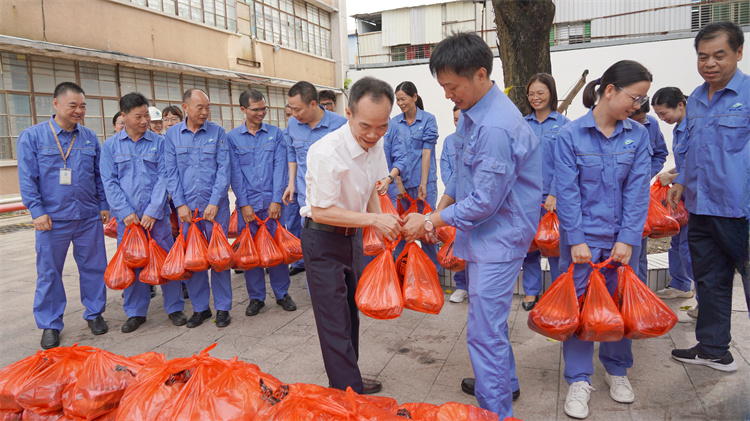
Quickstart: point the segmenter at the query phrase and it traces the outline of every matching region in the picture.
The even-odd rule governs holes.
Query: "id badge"
[[[67,168],[61,168],[60,171],[59,179],[60,181],[60,185],[71,185],[72,183],[72,170]]]

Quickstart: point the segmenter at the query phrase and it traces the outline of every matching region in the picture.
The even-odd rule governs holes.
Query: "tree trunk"
[[[524,115],[528,113],[525,101],[525,87],[530,77],[539,72],[551,73],[550,48],[549,36],[555,13],[555,6],[552,0],[493,0],[498,38],[499,55],[503,65],[504,80],[505,88],[513,86],[508,95]]]

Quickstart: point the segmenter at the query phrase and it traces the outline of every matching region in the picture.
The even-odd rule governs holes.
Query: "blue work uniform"
[[[108,138],[103,144],[100,162],[100,172],[109,205],[118,223],[118,247],[122,241],[126,226],[123,219],[135,213],[141,220],[145,214],[155,219],[150,235],[168,253],[174,243],[169,218],[171,211],[167,202],[166,169],[164,162],[164,138],[149,130],[140,138],[135,141],[128,135],[125,129]],[[124,290],[124,311],[128,317],[146,317],[151,298],[149,285],[138,281]],[[180,282],[170,282],[161,286],[166,314],[170,314],[185,309]],[[137,280],[140,275],[142,268],[134,269]]]
[[[638,272],[640,244],[649,204],[650,159],[648,147],[648,133],[644,126],[629,119],[618,121],[612,135],[608,139],[597,127],[592,110],[585,115],[564,126],[559,132],[556,144],[555,180],[557,188],[557,210],[561,230],[559,269],[566,272],[572,262],[571,246],[586,243],[591,251],[591,261],[597,263],[608,258],[616,241],[633,246],[630,264],[634,271]],[[563,355],[565,362],[564,377],[569,385],[577,381],[589,381],[593,372],[594,343],[581,341],[575,336],[563,343]],[[604,342],[600,344],[599,358],[610,375],[625,376],[628,368],[632,367],[633,359],[631,350],[632,340],[624,338],[617,342]],[[575,265],[574,280],[578,296],[584,294],[592,267],[587,263]],[[616,269],[605,268],[601,271],[610,294],[617,286]]]
[[[543,164],[542,169],[542,189],[543,193],[542,204],[544,204],[548,195],[556,196],[554,181],[555,157],[555,144],[559,129],[571,120],[556,111],[552,111],[542,123],[538,121],[534,112],[524,117],[541,143]],[[543,280],[541,266],[541,252],[537,250],[527,254],[522,267],[523,271],[523,277],[522,281],[525,294],[531,296],[537,296],[541,294],[543,287]],[[559,257],[547,257],[551,278],[553,282],[559,276],[558,265]],[[540,206],[540,216],[546,215],[547,210]]]
[[[282,199],[282,214],[279,222],[288,230],[292,232],[299,232],[301,229],[301,218],[299,214],[299,207],[297,201],[297,194],[295,191],[292,200],[289,204],[285,204]],[[288,146],[290,142],[288,135],[287,128],[283,128],[285,154],[288,158]],[[289,185],[289,180],[288,163],[283,180],[285,188]],[[289,159],[285,157],[285,162],[289,162]]]
[[[107,264],[101,216],[100,212],[109,210],[99,172],[99,162],[100,148],[98,138],[92,130],[77,124],[71,132],[64,131],[54,120],[53,115],[49,120],[26,129],[19,135],[17,148],[19,184],[23,203],[34,219],[46,214],[51,218],[52,226],[51,230],[35,232],[38,274],[33,309],[37,326],[41,329],[63,329],[63,316],[67,302],[62,277],[63,268],[70,243],[74,245],[73,254],[79,270],[79,277],[81,301],[85,308],[83,315],[84,320],[93,320],[105,311],[106,293],[103,277]],[[75,139],[64,167],[71,170],[71,183],[63,186],[60,179],[63,160],[52,130],[57,134],[63,152],[67,153],[74,135]]]
[[[186,205],[192,210],[199,209],[198,217],[202,217],[206,207],[210,204],[219,207],[214,221],[220,224],[225,234],[228,232],[229,214],[228,190],[230,182],[230,155],[224,129],[218,124],[207,121],[194,133],[187,127],[188,117],[182,122],[169,128],[165,137],[165,158],[167,173],[167,188],[176,208]],[[192,277],[185,282],[194,311],[201,312],[209,309],[209,301],[210,295],[208,277],[208,271],[194,272]],[[211,287],[214,297],[214,304],[217,311],[230,311],[232,306],[230,270],[218,272],[211,269]],[[197,224],[210,243],[213,226],[211,221],[201,220]],[[183,233],[186,239],[190,224],[183,222]]]
[[[268,211],[271,203],[282,204],[282,198],[288,179],[287,151],[284,132],[279,127],[263,123],[255,134],[251,133],[245,123],[226,134],[232,160],[232,189],[236,197],[238,224],[238,232],[244,229],[246,224],[242,216],[241,207],[250,205],[258,217],[263,220],[268,217]],[[265,269],[258,267],[244,272],[249,298],[264,301],[266,297]],[[288,265],[281,264],[269,269],[270,281],[276,299],[281,299],[287,294],[290,283]],[[266,223],[267,228],[272,236],[275,236],[277,221],[269,219]],[[249,228],[254,237],[259,228],[259,224],[253,220]]]
[[[742,275],[748,306],[750,310],[750,277],[748,265],[748,242],[747,195],[748,187],[745,176],[750,165],[750,77],[738,69],[725,87],[708,96],[709,86],[707,82],[695,89],[688,99],[685,119],[690,140],[685,157],[684,166],[674,182],[684,186],[685,205],[690,214],[688,225],[688,242],[691,253],[697,293],[701,300],[696,329],[699,352],[714,356],[724,355],[729,349],[734,269]]]
[[[289,118],[286,129],[288,137],[287,152],[288,162],[297,164],[297,168],[295,180],[295,196],[293,200],[296,210],[295,223],[289,231],[300,239],[301,233],[301,221],[299,213],[299,209],[305,206],[306,192],[305,175],[307,171],[307,154],[311,145],[326,135],[338,129],[348,121],[346,118],[330,111],[324,110],[325,114],[319,123],[312,129],[308,123],[301,123],[294,117]],[[290,265],[295,268],[304,269],[304,261],[300,260]]]
[[[415,200],[418,196],[418,188],[421,183],[422,163],[422,150],[431,150],[428,178],[426,185],[427,194],[425,200],[434,211],[436,206],[437,196],[437,160],[435,147],[438,139],[438,129],[435,116],[417,107],[415,119],[410,125],[403,112],[392,119],[406,135],[405,149],[406,153],[405,167],[401,177],[407,193]],[[422,244],[422,248],[435,265],[437,271],[441,270],[437,260],[438,244]],[[395,249],[395,254],[400,254],[406,244],[402,239]],[[408,200],[404,198],[400,201],[405,210],[411,205]],[[419,202],[418,211],[423,213],[424,203]]]
[[[649,139],[649,151],[651,162],[650,174],[652,178],[661,171],[668,155],[668,150],[663,135],[659,129],[658,120],[654,117],[650,115],[646,115],[646,122],[642,124],[647,128]],[[642,238],[639,259],[639,268],[636,272],[638,276],[644,283],[647,282],[647,238]]]
[[[687,240],[688,236],[688,226],[686,225],[680,228],[679,234],[671,238],[670,247],[668,251],[669,271],[672,279],[671,280],[669,286],[683,291],[690,291],[693,287],[693,273],[690,252]],[[684,117],[681,122],[677,124],[673,130],[673,150],[675,165],[675,172],[679,173],[683,170],[685,157],[689,144],[689,138],[687,130],[687,121]]]
[[[451,177],[456,171],[457,166],[456,159],[456,152],[454,142],[457,134],[454,133],[445,138],[440,157],[440,176],[444,186],[447,185]],[[455,288],[467,291],[468,290],[465,271],[454,272],[453,279],[455,283]]]
[[[542,153],[539,141],[512,102],[493,82],[493,86],[474,106],[461,112],[454,140],[457,168],[446,185],[445,194],[455,199],[456,203],[439,212],[443,221],[457,228],[454,250],[455,256],[466,260],[469,298],[469,310],[467,326],[467,344],[476,379],[475,394],[481,407],[496,412],[502,420],[512,415],[512,392],[519,389],[512,349],[509,341],[507,320],[510,312],[514,286],[523,261],[539,222],[538,208],[542,195]]]

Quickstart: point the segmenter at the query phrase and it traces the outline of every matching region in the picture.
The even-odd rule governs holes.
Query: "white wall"
[[[571,50],[552,52],[551,57],[553,74],[556,80],[560,100],[575,83],[586,68],[590,71],[587,82],[599,78],[608,67],[619,60],[627,59],[639,61],[650,70],[654,78],[649,94],[653,94],[657,89],[667,86],[678,86],[687,96],[703,82],[696,68],[696,58],[692,38]],[[445,98],[442,89],[431,75],[426,64],[419,65],[374,69],[350,70],[348,76],[354,82],[363,76],[372,76],[385,80],[395,88],[402,81],[410,81],[414,82],[424,102],[425,110],[436,116],[440,136],[437,149],[438,157],[442,149],[442,140],[454,131],[452,112],[453,103]],[[584,115],[587,111],[582,104],[580,92],[569,108],[567,114],[569,118],[574,119]],[[503,88],[502,63],[497,57],[493,64],[492,78]],[[665,137],[671,154],[672,127],[660,121],[661,130]],[[738,67],[745,73],[750,74],[750,53],[745,55]],[[668,169],[674,164],[671,155],[665,165]],[[392,117],[401,111],[394,105]],[[750,37],[750,33],[745,33],[746,38]],[[656,117],[652,110],[651,114]]]

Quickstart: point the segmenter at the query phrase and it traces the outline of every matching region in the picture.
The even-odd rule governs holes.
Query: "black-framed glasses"
[[[618,89],[624,92],[633,99],[633,106],[639,108],[648,102],[649,98],[646,94],[646,96],[635,96],[631,94],[625,90],[621,87],[618,87]]]

